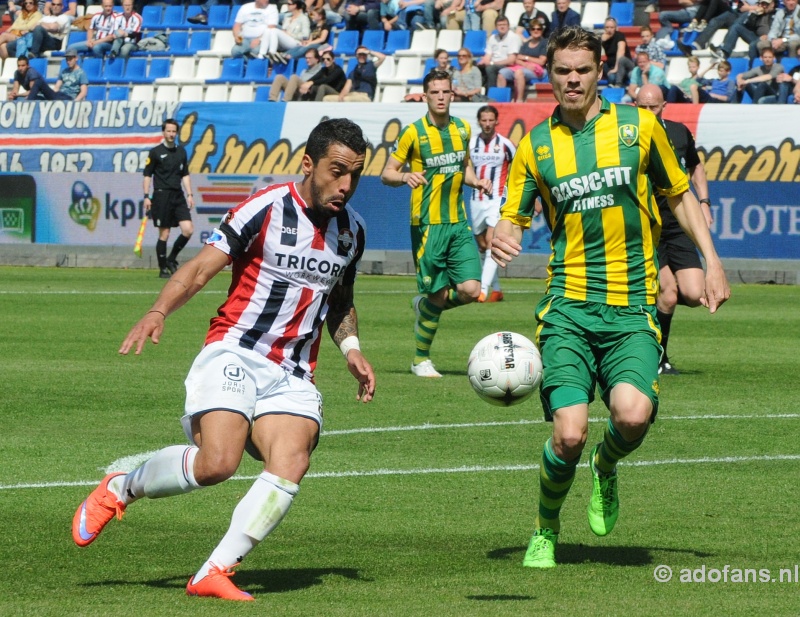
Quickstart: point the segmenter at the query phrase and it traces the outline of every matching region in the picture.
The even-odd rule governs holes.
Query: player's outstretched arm
[[[228,255],[213,246],[205,245],[196,256],[187,262],[168,280],[151,309],[135,324],[124,340],[119,350],[120,354],[127,355],[135,346],[135,354],[140,355],[148,338],[157,345],[163,330],[166,317],[184,304],[201,289],[220,271],[228,264]]]
[[[704,297],[700,297],[701,304],[709,309],[712,314],[730,297],[730,288],[720,259],[715,250],[709,229],[697,199],[691,191],[686,191],[681,195],[667,198],[669,205],[679,223],[684,230],[701,252],[706,262],[706,269]]]
[[[518,256],[522,248],[521,242],[523,231],[522,227],[513,223],[508,220],[500,220],[495,228],[492,240],[492,257],[499,266],[504,268],[512,261],[514,257]]]
[[[358,336],[358,323],[357,314],[353,301],[353,287],[339,284],[333,289],[329,298],[329,310],[327,318],[328,330],[333,340],[339,347],[346,359],[350,373],[355,377],[359,384],[357,400],[367,403],[374,397],[376,382],[373,368],[361,352]]]

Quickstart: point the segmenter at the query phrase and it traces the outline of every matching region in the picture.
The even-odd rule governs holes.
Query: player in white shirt
[[[322,399],[313,381],[323,322],[346,358],[348,369],[359,383],[357,399],[368,403],[375,393],[375,374],[359,347],[357,314],[352,299],[357,264],[365,247],[364,221],[348,204],[363,171],[367,143],[359,126],[345,118],[321,122],[310,134],[302,161],[303,182],[269,186],[230,211],[196,257],[184,264],[167,283],[153,306],[127,335],[119,352],[140,354],[148,338],[158,344],[168,315],[177,310],[230,263],[234,271],[228,297],[213,319],[205,343],[186,378],[186,412],[181,421],[192,444],[165,447],[133,472],[109,474],[78,508],[73,519],[73,540],[81,547],[89,546],[114,516],[121,518],[127,506],[142,497],[157,498],[182,494],[225,481],[235,473],[245,450],[264,464],[264,470],[234,510],[229,530],[186,587],[186,594],[250,602],[254,598],[231,583],[232,569],[279,524],[289,509],[305,474],[322,426]]]
[[[471,138],[469,149],[470,158],[479,179],[489,178],[493,184],[490,196],[478,190],[472,190],[470,198],[470,213],[473,232],[484,259],[481,280],[481,292],[477,302],[497,302],[503,299],[497,274],[497,264],[491,257],[491,243],[495,226],[499,219],[499,212],[506,180],[516,149],[512,142],[495,131],[500,113],[494,106],[488,105],[480,107],[477,117],[481,130]]]

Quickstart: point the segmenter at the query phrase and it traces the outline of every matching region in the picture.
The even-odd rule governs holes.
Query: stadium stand
[[[383,53],[389,55],[393,55],[396,51],[409,48],[411,43],[411,33],[406,30],[394,30],[389,32],[383,49]]]
[[[612,2],[609,11],[609,16],[614,17],[617,21],[618,26],[623,27],[629,27],[634,25],[634,10],[635,4],[631,2]]]
[[[488,88],[487,93],[488,98],[493,101],[498,102],[510,102],[511,100],[512,92],[511,88],[507,87],[495,87],[497,86]]]
[[[220,30],[215,33],[210,49],[198,51],[196,55],[201,57],[206,56],[226,57],[230,56],[232,47],[234,46],[235,42],[233,34],[231,30]]]
[[[136,84],[130,89],[129,100],[132,101],[150,101],[154,100],[155,88],[152,84]]]
[[[602,28],[605,20],[609,13],[609,5],[605,2],[595,2],[586,2],[584,5],[581,18],[581,27],[591,30],[597,28]],[[572,3],[570,8],[575,8]]]
[[[459,30],[454,30],[442,29],[439,34],[435,45],[436,49],[443,49],[451,55],[456,55],[462,44],[462,32]]]
[[[228,101],[231,102],[253,102],[253,86],[250,84],[239,84],[237,85],[232,85],[229,90]]]
[[[426,58],[432,56],[436,48],[437,34],[435,30],[416,30],[412,35],[410,47],[407,49],[398,49],[393,54],[400,57],[405,56],[412,56],[418,58]]]
[[[178,100],[180,88],[177,85],[167,84],[156,86],[155,101],[173,101]]]
[[[485,31],[481,30],[475,30],[473,31],[468,31],[464,34],[463,47],[469,49],[473,56],[475,63],[484,55],[487,42],[487,36]]]

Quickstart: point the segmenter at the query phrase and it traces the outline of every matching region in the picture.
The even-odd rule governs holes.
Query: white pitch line
[[[471,428],[509,426],[532,425],[545,424],[545,419],[527,420],[523,419],[512,421],[500,421],[469,423],[437,424],[426,424],[407,426],[371,427],[325,431],[321,433],[322,437],[366,433],[398,432],[462,428]],[[795,419],[800,418],[800,413],[788,413],[786,414],[746,415],[727,414],[705,415],[670,416],[658,416],[657,420],[737,420],[741,419],[746,420],[759,418],[768,419]],[[607,423],[607,418],[590,418],[589,423]]]
[[[360,471],[326,472],[314,472],[307,474],[305,478],[316,479],[386,476],[469,473],[534,471],[540,469],[538,464],[526,465],[468,466],[445,468],[397,469],[380,469]],[[800,454],[782,455],[737,456],[723,457],[705,457],[694,459],[678,458],[650,461],[621,462],[620,465],[627,467],[644,467],[674,465],[709,464],[728,464],[758,462],[800,461]],[[79,486],[92,487],[97,485],[97,480],[87,481],[38,483],[23,483],[12,485],[0,485],[0,490],[73,487]],[[254,481],[258,476],[234,476],[231,480]],[[587,467],[586,463],[580,465],[580,467]]]

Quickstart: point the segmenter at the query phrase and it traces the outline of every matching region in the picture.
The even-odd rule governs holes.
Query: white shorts
[[[494,228],[497,224],[499,220],[500,200],[488,200],[480,201],[474,200],[470,202],[470,210],[473,235],[481,235],[490,227]]]
[[[309,418],[318,424],[321,432],[323,421],[322,397],[313,383],[295,376],[260,354],[227,342],[215,342],[206,346],[197,356],[185,381],[186,391],[185,415],[181,419],[184,430],[190,441],[194,442],[191,426],[193,416],[216,410],[223,410],[238,413],[248,419],[251,427],[256,419],[266,414],[286,414]],[[247,452],[254,453],[249,443]]]

